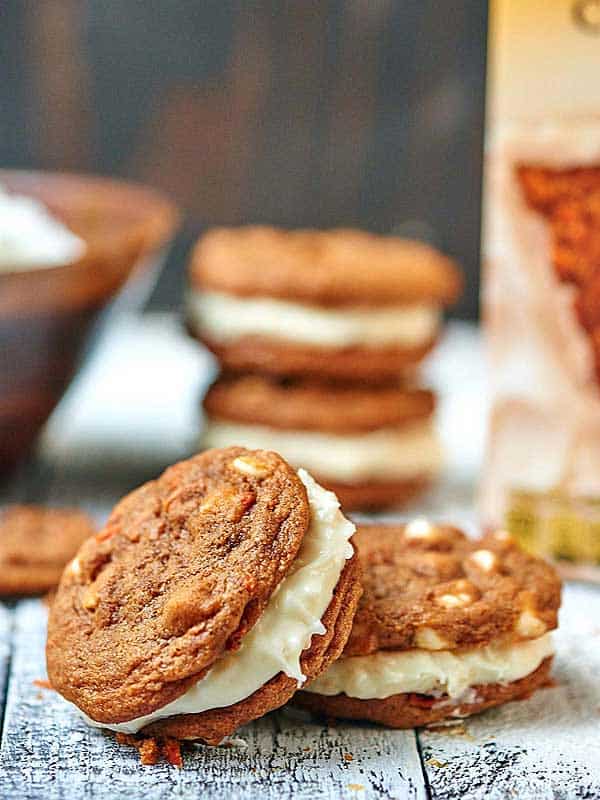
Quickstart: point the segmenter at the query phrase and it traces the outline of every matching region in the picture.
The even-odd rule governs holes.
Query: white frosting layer
[[[413,693],[438,696],[447,695],[451,698],[459,697],[472,687],[496,683],[506,684],[520,679],[532,673],[553,651],[552,634],[546,634],[540,638],[508,645],[504,644],[491,645],[463,652],[414,650],[400,652],[382,651],[370,655],[345,658],[336,661],[326,672],[308,685],[305,690],[324,695],[333,695],[344,693],[348,696],[361,699],[382,699],[396,694]]]
[[[9,272],[57,266],[71,263],[82,256],[86,247],[85,243],[49,213],[45,206],[33,198],[6,193],[0,184],[0,272]]]
[[[203,446],[220,448],[236,444],[252,449],[269,449],[282,454],[284,458],[297,467],[301,466],[325,478],[348,482],[370,479],[379,480],[402,480],[436,473],[441,465],[441,447],[432,424],[429,420],[399,427],[381,429],[365,433],[352,435],[340,435],[310,431],[291,431],[259,426],[238,424],[209,418],[206,422],[206,427],[203,439]]]
[[[439,308],[429,305],[407,305],[374,309],[356,308],[323,308],[273,298],[251,297],[240,297],[213,292],[203,292],[191,290],[187,298],[188,317],[195,330],[217,342],[230,342],[245,336],[254,335],[312,345],[343,347],[355,345],[376,346],[394,345],[417,346],[426,344],[434,338],[440,325],[441,313]]]
[[[152,722],[179,714],[191,714],[232,705],[248,697],[281,672],[296,680],[300,686],[305,680],[300,663],[301,653],[310,646],[312,636],[325,633],[321,620],[331,601],[346,560],[352,557],[353,549],[349,541],[356,527],[342,515],[336,496],[319,486],[306,471],[300,469],[298,475],[306,487],[311,513],[311,521],[291,570],[278,587],[256,624],[244,637],[239,649],[220,658],[206,675],[179,698],[150,714],[119,724],[100,724],[86,717],[91,725],[133,734]]]

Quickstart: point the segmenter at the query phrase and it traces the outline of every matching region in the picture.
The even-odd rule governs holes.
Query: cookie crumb
[[[158,740],[152,737],[140,737],[133,735],[117,733],[116,740],[119,745],[131,746],[137,749],[140,759],[140,763],[144,766],[152,766],[158,764],[162,756],[170,764],[179,768],[183,766],[180,743],[177,739],[169,738],[162,740]]]
[[[167,738],[162,745],[162,751],[168,763],[179,768],[183,767],[183,762],[180,743],[177,739],[171,738]]]
[[[462,719],[458,719],[454,718],[449,720],[441,721],[435,724],[426,726],[427,731],[430,732],[448,736],[463,737],[472,740],[473,738],[469,733]]]
[[[50,684],[49,680],[45,679],[35,679],[32,681],[33,685],[34,685],[40,688],[51,690],[53,689],[52,685]]]
[[[429,758],[425,763],[436,768],[443,768],[447,766],[447,762],[442,762],[435,758]]]
[[[141,765],[150,766],[157,764],[160,759],[160,750],[157,741],[151,738],[141,740],[137,748],[139,753]]]
[[[222,746],[234,748],[237,747],[244,750],[248,750],[248,743],[243,738],[239,737],[228,737],[222,744]]]

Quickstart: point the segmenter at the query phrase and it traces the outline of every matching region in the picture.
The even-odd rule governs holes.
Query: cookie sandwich
[[[314,678],[342,653],[361,591],[357,563],[350,540],[355,527],[342,516],[335,496],[321,488],[304,470],[297,472],[275,453],[234,447],[209,451],[168,468],[162,476],[129,494],[115,507],[105,527],[83,547],[65,571],[50,615],[47,648],[48,675],[53,687],[82,711],[91,724],[127,734],[200,740],[216,745],[240,725],[284,704],[305,681]]]
[[[454,528],[416,520],[405,526],[361,526],[354,539],[363,572],[364,591],[351,635],[342,657],[295,696],[293,703],[326,716],[370,720],[396,728],[421,726],[450,717],[463,717],[512,700],[524,698],[548,682],[553,654],[551,631],[556,627],[560,598],[560,581],[550,565],[522,551],[504,531],[473,541]]]
[[[0,595],[24,595],[45,593],[58,585],[65,565],[71,560],[86,539],[96,533],[96,527],[87,515],[75,509],[62,509],[28,505],[14,505],[6,508],[0,515]]]
[[[404,388],[397,384],[381,386],[326,384],[300,379],[286,381],[255,375],[223,375],[213,384],[204,398],[205,423],[201,443],[204,447],[222,447],[237,443],[251,448],[260,446],[280,452],[295,467],[303,466],[323,485],[334,492],[345,510],[400,505],[428,486],[440,467],[441,459],[440,446],[433,422],[435,399],[429,390]]]
[[[188,327],[217,357],[226,370],[261,372],[286,376],[316,376],[320,378],[384,381],[411,370],[434,345],[442,322],[442,308],[456,300],[461,284],[459,273],[451,260],[424,243],[347,229],[288,231],[267,227],[210,230],[198,243],[191,258],[187,313]]]

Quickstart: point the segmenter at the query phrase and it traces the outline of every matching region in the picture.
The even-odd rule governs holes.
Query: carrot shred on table
[[[180,743],[177,739],[169,738],[164,741],[162,747],[163,753],[167,761],[172,765],[181,768],[183,765],[183,759],[182,759]]]

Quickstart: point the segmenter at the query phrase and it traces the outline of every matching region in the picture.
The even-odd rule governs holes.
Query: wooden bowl
[[[15,193],[32,196],[41,201],[88,245],[81,260],[68,265],[0,273],[0,473],[5,472],[28,452],[38,432],[61,397],[74,373],[88,333],[98,314],[132,275],[144,271],[154,263],[175,232],[178,222],[178,214],[173,204],[158,192],[140,185],[90,176],[0,170],[0,183]]]

